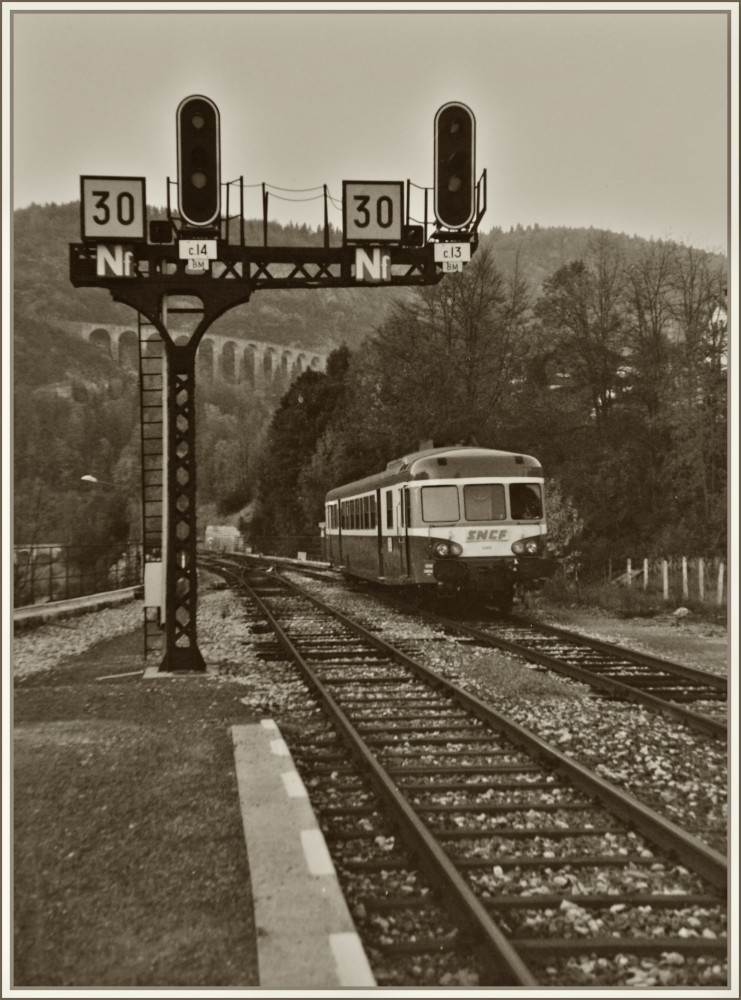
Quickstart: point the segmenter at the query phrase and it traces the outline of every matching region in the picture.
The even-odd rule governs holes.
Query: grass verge
[[[138,678],[98,681],[96,676],[142,669],[140,632],[98,644],[66,665],[17,683],[14,692],[14,986],[19,987],[248,987],[258,985],[250,886],[229,727],[249,720],[238,698],[245,692],[234,682],[208,677],[144,680]]]

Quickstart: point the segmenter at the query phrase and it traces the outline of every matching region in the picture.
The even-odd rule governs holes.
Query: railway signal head
[[[218,219],[220,211],[220,118],[218,108],[210,99],[196,94],[183,100],[177,110],[178,190],[179,211],[182,218],[191,226],[209,226]]]
[[[439,226],[451,229],[459,229],[466,226],[473,220],[475,213],[475,119],[471,109],[459,102],[449,102],[441,107],[435,116],[434,139],[435,155],[434,194],[434,212]]]

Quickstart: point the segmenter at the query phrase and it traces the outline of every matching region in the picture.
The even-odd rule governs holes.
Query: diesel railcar
[[[478,595],[503,610],[511,608],[516,590],[537,590],[553,571],[556,563],[549,555],[543,497],[544,473],[537,459],[527,455],[469,446],[424,449],[388,463],[386,471],[328,491],[325,502],[325,555],[330,563],[349,575],[389,585]]]

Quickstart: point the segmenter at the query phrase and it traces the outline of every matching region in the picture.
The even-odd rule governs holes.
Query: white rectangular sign
[[[442,271],[447,273],[454,272],[462,272],[464,267],[464,261],[458,261],[442,260],[441,265]]]
[[[213,239],[187,239],[185,240],[178,240],[179,259],[193,260],[196,259],[217,260],[217,240]]]
[[[344,243],[401,243],[404,220],[404,182],[343,181],[343,227]]]
[[[81,176],[81,225],[83,241],[95,240],[115,242],[140,242],[146,240],[145,178],[103,177]]]
[[[434,261],[439,262],[451,261],[468,262],[471,258],[471,247],[469,243],[434,243]]]

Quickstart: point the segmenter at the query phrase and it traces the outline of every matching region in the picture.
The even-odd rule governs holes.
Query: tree
[[[626,268],[626,341],[631,357],[633,399],[645,408],[649,421],[656,421],[663,407],[670,384],[670,370],[672,359],[673,306],[672,291],[677,258],[676,247],[671,244],[651,241],[643,247],[636,260]],[[651,430],[658,433],[658,428],[654,425]]]
[[[543,283],[543,295],[536,305],[535,313],[542,325],[543,335],[551,340],[550,357],[570,380],[575,389],[586,394],[598,431],[608,424],[614,401],[620,389],[619,370],[622,362],[623,324],[622,306],[623,283],[622,258],[614,242],[602,234],[592,246],[588,261],[577,260],[563,266]]]
[[[251,529],[252,536],[315,534],[321,514],[303,492],[302,472],[310,464],[319,440],[342,395],[350,354],[346,346],[332,352],[328,360],[326,373],[306,371],[297,378],[283,397],[272,419],[259,462],[257,497],[257,507]]]
[[[385,439],[386,453],[412,450],[420,441],[432,438],[453,442],[475,438],[482,443],[495,439],[501,425],[521,349],[520,333],[529,302],[520,271],[507,278],[497,267],[490,247],[482,247],[462,274],[448,276],[442,283],[421,290],[409,303],[397,304],[370,342],[368,351],[362,357],[368,368],[362,373],[354,369],[353,386],[363,402],[364,422],[391,427],[385,434],[381,426],[378,433]]]

